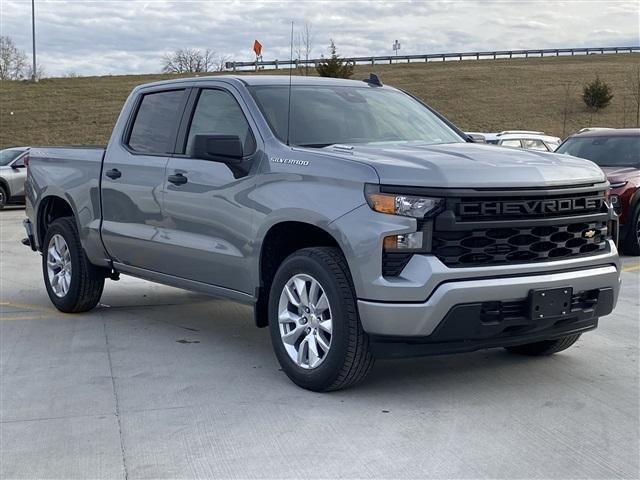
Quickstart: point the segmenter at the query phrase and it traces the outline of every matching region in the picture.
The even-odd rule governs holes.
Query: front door
[[[167,162],[174,148],[178,127],[186,102],[188,90],[184,89],[145,92],[138,98],[132,122],[122,141],[111,141],[105,155],[102,176],[102,209],[103,215],[102,236],[106,249],[115,261],[132,266],[156,271],[166,260],[162,246],[160,227],[165,220],[162,212],[163,194]]]
[[[250,245],[254,237],[252,211],[249,207],[249,191],[253,188],[254,180],[249,173],[256,148],[255,137],[239,102],[230,91],[222,88],[205,88],[196,93],[193,112],[185,112],[185,119],[189,119],[182,145],[176,148],[183,153],[170,158],[167,168],[167,180],[165,186],[164,212],[167,218],[167,228],[162,229],[166,240],[171,246],[172,255],[171,266],[172,273],[184,278],[251,294],[249,277],[250,267],[247,257]],[[243,143],[244,162],[238,166],[195,158],[193,152],[194,137],[199,134],[220,135],[238,135]]]

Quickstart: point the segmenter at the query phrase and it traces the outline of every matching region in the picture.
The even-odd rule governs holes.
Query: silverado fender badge
[[[271,162],[276,163],[287,164],[301,166],[307,166],[309,165],[309,161],[297,160],[293,159],[289,159],[278,157],[271,157],[270,160]]]

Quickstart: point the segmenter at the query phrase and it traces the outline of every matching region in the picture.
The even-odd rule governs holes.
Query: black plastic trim
[[[481,349],[519,345],[558,338],[595,329],[600,317],[612,312],[614,304],[614,293],[612,288],[603,288],[589,291],[574,293],[571,313],[567,315],[538,319],[529,318],[527,312],[527,298],[514,301],[460,304],[452,307],[433,333],[425,337],[403,337],[371,335],[370,340],[374,355],[378,357],[402,357],[469,352]],[[503,302],[507,308],[505,315],[493,317],[485,315],[486,309]]]

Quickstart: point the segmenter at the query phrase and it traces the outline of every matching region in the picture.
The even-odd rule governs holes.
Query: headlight
[[[412,217],[421,219],[439,212],[444,202],[442,198],[412,196],[410,195],[401,195],[373,192],[367,192],[367,202],[375,212],[397,215]]]

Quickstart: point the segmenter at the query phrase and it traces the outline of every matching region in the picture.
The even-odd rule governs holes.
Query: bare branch
[[[203,51],[191,48],[179,49],[171,53],[168,53],[163,56],[163,62],[162,71],[166,73],[174,73],[178,74],[185,73],[195,73],[208,72],[213,70],[216,64],[215,57],[216,53],[209,49]]]
[[[16,47],[11,38],[6,36],[0,36],[0,80],[19,80],[24,78],[27,65],[27,58],[24,52]]]

